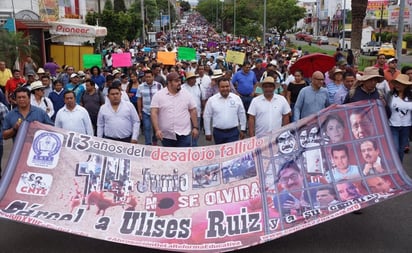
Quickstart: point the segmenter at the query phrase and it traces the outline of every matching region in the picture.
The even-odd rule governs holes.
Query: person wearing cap
[[[336,68],[333,73],[332,78],[332,82],[326,84],[326,90],[327,88],[329,103],[331,104],[335,104],[334,97],[337,91],[343,84],[343,77],[344,71],[338,68]]]
[[[108,88],[108,94],[107,96],[109,101],[101,106],[98,113],[97,122],[97,137],[99,137],[124,142],[137,143],[140,129],[140,121],[135,108],[129,101],[123,101],[121,97],[121,89],[120,85],[113,85]]]
[[[186,82],[182,85],[182,89],[183,89],[189,92],[192,96],[196,103],[197,117],[197,126],[200,126],[200,120],[203,107],[204,104],[202,99],[204,96],[204,94],[202,94],[201,86],[196,84],[197,75],[193,72],[187,72],[186,75]],[[198,138],[192,138],[192,145],[193,147],[198,146]]]
[[[8,80],[13,77],[12,73],[10,69],[6,67],[6,62],[4,61],[0,61],[0,87],[4,94],[5,90],[5,87]]]
[[[80,78],[78,74],[76,73],[72,73],[70,76],[70,82],[65,85],[64,88],[67,92],[67,90],[71,90],[75,92],[76,96],[76,103],[79,104],[80,104],[81,96],[84,92],[85,88],[84,87],[80,82]]]
[[[316,113],[330,105],[328,97],[327,89],[323,87],[324,83],[324,77],[323,73],[319,71],[315,71],[312,75],[312,81],[310,86],[306,86],[300,91],[296,102],[294,107],[293,116],[293,121],[298,121],[298,120]]]
[[[291,109],[285,97],[274,93],[275,90],[279,85],[275,83],[275,81],[273,77],[270,76],[265,78],[261,84],[263,90],[263,94],[258,96],[253,99],[249,108],[248,113],[248,128],[250,137],[257,136],[259,137],[278,129],[283,126],[289,123],[289,116]]]
[[[389,124],[393,138],[395,146],[397,150],[400,160],[403,161],[405,147],[409,145],[409,134],[410,128],[412,124],[412,93],[411,89],[412,85],[412,81],[409,81],[409,76],[404,74],[399,74],[396,78],[391,81],[392,85],[394,88],[390,95],[388,99],[388,105],[391,111],[389,119]]]
[[[181,88],[181,79],[178,73],[172,72],[167,75],[167,86],[154,94],[150,105],[151,111],[151,118],[156,137],[162,141],[162,145],[168,147],[190,147],[192,142],[192,138],[197,138],[199,134],[199,125],[197,125],[197,116],[196,103],[191,94]]]
[[[384,93],[377,89],[377,84],[383,81],[384,77],[379,74],[379,69],[375,67],[366,67],[362,76],[358,77],[357,81],[348,93],[344,101],[344,104],[349,103],[355,102],[363,100],[376,99],[381,99],[386,105]]]
[[[400,70],[397,69],[397,65],[398,61],[396,58],[390,58],[387,63],[388,63],[388,68],[383,70],[385,80],[388,82],[391,90],[394,88],[391,82],[394,79],[400,74],[401,74]]]
[[[23,121],[34,122],[32,121],[37,121],[41,123],[51,125],[55,125],[45,111],[40,108],[31,105],[30,100],[30,90],[25,87],[19,87],[14,91],[16,98],[16,105],[6,116],[3,122],[3,138],[6,139],[12,138],[14,139],[18,132],[20,126]]]
[[[6,83],[5,90],[5,97],[7,101],[10,105],[14,105],[16,101],[15,102],[15,98],[14,91],[19,87],[26,83],[26,80],[22,77],[21,76],[20,70],[16,69],[15,68],[12,72],[13,77],[9,79]]]
[[[220,78],[218,82],[219,93],[215,94],[207,100],[203,115],[206,141],[212,141],[212,133],[215,144],[229,143],[244,138],[246,133],[246,113],[242,101],[239,96],[231,92],[230,91],[230,81],[225,78]],[[211,125],[214,131],[212,132]]]
[[[27,74],[27,76],[26,83],[22,85],[26,87],[30,87],[31,83],[35,82],[38,78],[38,77],[35,72],[29,71]]]
[[[75,95],[73,91],[69,90],[64,92],[64,100],[65,106],[57,112],[55,122],[55,126],[69,131],[73,131],[82,134],[93,136],[94,132],[91,120],[87,110],[80,105],[76,104]]]
[[[263,60],[261,58],[257,58],[255,61],[255,65],[253,66],[252,70],[255,74],[257,80],[261,80],[263,74],[266,70],[267,69],[262,66]]]
[[[40,108],[45,111],[50,118],[54,115],[54,107],[52,102],[49,98],[45,96],[44,91],[44,87],[41,81],[34,81],[30,86],[31,93],[31,97],[30,99],[31,105],[36,106]]]

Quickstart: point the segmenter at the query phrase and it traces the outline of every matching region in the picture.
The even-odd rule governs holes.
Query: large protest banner
[[[24,123],[18,135],[6,170],[0,186],[0,217],[79,235],[132,245],[175,251],[192,252],[197,251],[206,252],[227,251],[250,246],[269,241],[357,210],[410,191],[412,182],[403,170],[392,143],[383,105],[371,101],[339,106],[333,106],[318,113],[261,138],[251,138],[221,145],[190,148],[169,148],[122,143],[79,134],[37,123]]]

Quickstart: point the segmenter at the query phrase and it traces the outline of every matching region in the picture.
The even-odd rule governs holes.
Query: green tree
[[[113,8],[116,13],[119,12],[126,12],[126,8],[124,0],[114,0],[114,6]]]
[[[182,9],[182,11],[186,12],[191,10],[191,6],[189,2],[185,1],[181,1],[183,2],[180,2],[180,6]]]
[[[106,0],[104,6],[104,10],[113,10],[113,5],[111,0]]]
[[[273,0],[267,3],[267,19],[266,23],[268,28],[273,27],[279,32],[282,37],[287,30],[291,29],[296,23],[296,22],[305,17],[305,9],[297,5],[298,0]]]
[[[23,32],[13,33],[14,32],[9,32],[5,30],[0,30],[0,59],[4,60],[9,68],[13,68],[14,65],[19,56],[25,56],[30,55],[38,49],[36,45],[34,45],[29,36],[25,36]],[[33,59],[38,61],[40,59]]]

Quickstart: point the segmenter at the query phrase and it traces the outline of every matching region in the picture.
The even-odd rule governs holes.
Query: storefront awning
[[[51,27],[50,30],[51,38],[53,42],[75,42],[82,43],[87,42],[94,43],[95,37],[103,37],[107,35],[107,29],[104,27],[93,26],[82,24],[76,24],[60,22],[50,22]]]

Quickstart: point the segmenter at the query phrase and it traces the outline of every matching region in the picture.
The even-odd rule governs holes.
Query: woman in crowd
[[[394,89],[389,96],[388,103],[390,111],[389,123],[393,138],[394,143],[398,153],[400,159],[402,162],[404,155],[404,149],[408,144],[409,131],[412,124],[412,116],[411,112],[412,108],[412,93],[411,91],[412,83],[409,79],[409,76],[404,74],[400,74],[397,78],[391,81]]]
[[[126,89],[126,93],[128,94],[130,101],[136,108],[137,110],[137,100],[136,93],[140,84],[138,80],[138,78],[137,73],[131,73],[130,76],[130,80],[128,84]]]
[[[303,72],[300,70],[296,70],[294,74],[294,81],[290,82],[287,88],[287,92],[286,97],[288,102],[289,102],[292,112],[298,96],[300,91],[305,87],[307,86],[307,84],[305,80],[303,78]],[[293,114],[292,117],[293,119]]]

